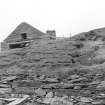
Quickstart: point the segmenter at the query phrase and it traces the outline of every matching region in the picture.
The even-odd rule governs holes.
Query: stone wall
[[[1,46],[0,47],[1,47],[1,51],[4,51],[9,50],[9,47],[7,43],[3,42],[1,42]]]

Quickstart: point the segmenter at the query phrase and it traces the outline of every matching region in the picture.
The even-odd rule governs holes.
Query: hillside
[[[32,71],[30,70],[34,69],[34,71],[40,70],[42,72],[47,71],[47,72],[51,70],[52,71],[58,71],[62,68],[63,69],[69,68],[70,69],[77,67],[82,68],[83,66],[83,68],[87,67],[93,69],[98,65],[99,66],[100,64],[100,66],[104,65],[105,58],[103,57],[105,56],[104,53],[105,41],[104,43],[105,37],[104,33],[105,29],[103,28],[104,29],[99,29],[88,32],[82,34],[76,35],[71,38],[58,39],[56,40],[41,41],[38,43],[34,42],[32,43],[30,48],[18,49],[9,50],[1,53],[0,56],[0,68],[1,70],[4,69],[10,72],[11,68],[15,68],[15,67],[19,69],[27,70]],[[66,70],[62,70],[64,71]]]
[[[52,90],[59,93],[66,94],[76,97],[78,96],[85,97],[90,97],[95,100],[96,100],[96,96],[100,94],[105,94],[104,90],[105,88],[105,28],[99,28],[101,29],[97,29],[87,32],[81,33],[70,38],[59,39],[53,40],[43,41],[39,41],[39,43],[33,42],[30,47],[25,48],[21,49],[10,50],[2,52],[1,51],[0,58],[0,71],[1,75],[18,75],[23,74],[21,75],[26,75],[26,74],[33,79],[41,82],[40,86],[45,88],[48,84],[48,88],[52,87],[56,90]],[[53,82],[60,82],[56,85],[50,85],[52,84],[47,83],[46,78],[55,79],[53,80],[57,79],[58,80]],[[24,86],[22,87],[27,87],[27,85],[21,83],[23,83],[22,81],[17,83],[21,88],[23,84]],[[85,104],[76,104],[79,105],[89,105],[91,104],[86,104],[86,102],[83,103]],[[31,88],[31,82],[27,82],[26,84],[28,84]],[[45,85],[45,84],[42,86],[43,82],[46,82],[46,86]],[[30,89],[28,89],[28,91],[23,90],[27,93]],[[98,99],[101,100],[103,103],[103,99]],[[103,105],[100,101],[100,105]],[[59,91],[61,90],[59,89],[65,89],[63,90]],[[63,81],[63,85],[61,84]],[[58,86],[59,88],[56,87]],[[69,93],[68,91],[69,88]]]

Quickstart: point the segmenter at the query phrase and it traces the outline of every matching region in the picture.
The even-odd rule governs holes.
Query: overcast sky
[[[27,22],[37,28],[43,31],[44,32],[49,29],[55,29],[57,32],[57,36],[69,36],[71,32],[72,35],[93,29],[103,27],[105,27],[105,0],[0,0],[0,41],[1,41],[7,37],[16,27],[18,25],[22,22]]]

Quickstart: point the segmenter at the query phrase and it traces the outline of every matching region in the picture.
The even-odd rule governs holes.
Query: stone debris
[[[80,77],[81,76],[74,74],[76,75],[71,75],[70,78],[72,79],[76,79]]]
[[[99,88],[105,88],[105,81],[101,81],[101,83],[96,87]]]
[[[67,100],[69,99],[69,97],[65,95],[65,96],[62,97],[62,99]]]
[[[8,84],[0,83],[0,88],[9,88],[10,86]]]
[[[72,104],[74,103],[63,100],[56,100],[52,102],[51,101],[51,105],[74,105]]]
[[[74,79],[68,82],[71,83],[80,83],[82,81],[86,81],[88,79],[84,77],[81,78],[75,79]]]
[[[25,103],[29,97],[28,95],[24,95],[26,96],[22,96],[24,97],[20,99],[17,99],[14,101],[6,105],[20,105]]]
[[[44,103],[54,105],[73,105],[73,103],[67,100],[63,99],[59,97],[56,97],[52,98],[46,99],[42,102]]]
[[[40,80],[44,80],[46,77],[47,76],[44,75],[40,76]]]
[[[103,100],[95,100],[97,101],[93,101],[92,104],[95,105],[104,105],[105,103],[104,104]]]
[[[75,86],[74,89],[81,89],[81,86]]]
[[[80,97],[80,101],[82,102],[89,103],[87,102],[91,102],[94,101],[90,98],[84,97]]]
[[[98,80],[96,81],[94,81],[88,84],[92,85],[95,85],[100,84],[100,81]]]
[[[39,81],[46,83],[59,83],[58,79],[56,78],[47,78],[43,80],[42,79]]]
[[[12,76],[4,78],[1,82],[4,83],[10,82],[16,80],[17,78],[17,76]]]
[[[0,93],[4,94],[9,93],[13,92],[12,91],[12,89],[10,88],[0,88]]]

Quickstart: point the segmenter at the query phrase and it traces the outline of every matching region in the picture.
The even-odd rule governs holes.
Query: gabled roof
[[[4,41],[6,41],[10,40],[11,37],[15,38],[14,37],[14,36],[19,35],[21,34],[19,33],[25,33],[23,32],[29,31],[29,33],[36,36],[41,36],[46,34],[37,29],[25,22],[24,22],[19,25],[17,27]]]

